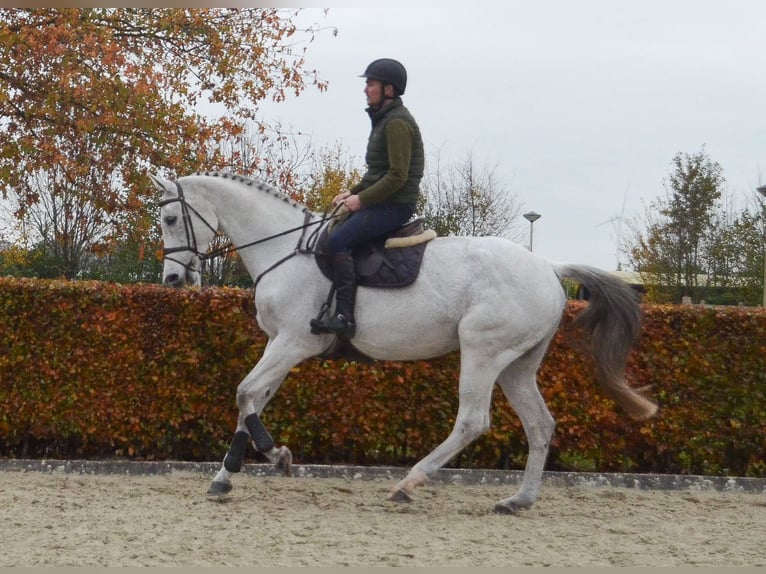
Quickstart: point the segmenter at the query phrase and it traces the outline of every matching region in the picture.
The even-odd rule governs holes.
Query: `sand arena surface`
[[[61,473],[0,471],[0,566],[372,566],[512,566],[517,565],[594,566],[692,565],[701,566],[766,566],[766,495],[759,493],[704,491],[652,491],[611,487],[543,487],[536,506],[513,517],[492,514],[493,504],[516,490],[512,485],[464,485],[432,483],[417,489],[412,504],[394,504],[384,499],[393,482],[385,479],[302,478],[235,476],[233,493],[218,501],[204,496],[212,476],[187,470],[149,476],[82,475]]]

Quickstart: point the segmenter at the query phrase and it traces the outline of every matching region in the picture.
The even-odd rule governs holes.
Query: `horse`
[[[537,499],[555,422],[537,387],[536,374],[561,319],[567,298],[560,282],[565,276],[580,283],[591,292],[588,303],[575,320],[595,360],[597,382],[631,418],[643,421],[657,413],[657,404],[627,383],[625,373],[628,356],[640,333],[642,316],[637,294],[624,281],[592,266],[551,262],[503,237],[437,237],[428,243],[417,278],[408,286],[394,289],[358,288],[356,310],[357,331],[350,342],[354,350],[373,360],[406,361],[428,359],[460,350],[459,402],[454,425],[446,439],[420,461],[387,494],[388,501],[411,502],[414,490],[489,428],[492,391],[497,384],[520,419],[528,442],[528,456],[518,491],[494,505],[495,513],[510,514],[531,507]],[[321,356],[337,342],[333,333],[312,334],[308,322],[325,303],[332,284],[320,271],[310,249],[304,248],[307,231],[328,219],[260,180],[227,173],[198,173],[170,181],[154,175],[149,176],[161,194],[160,219],[164,250],[163,283],[175,289],[200,283],[200,262],[210,255],[207,248],[220,230],[232,241],[254,282],[257,325],[268,337],[261,359],[237,386],[238,423],[227,453],[206,494],[220,498],[232,490],[232,476],[240,470],[249,444],[289,476],[293,457],[286,446],[277,446],[259,416],[294,366],[309,358]]]

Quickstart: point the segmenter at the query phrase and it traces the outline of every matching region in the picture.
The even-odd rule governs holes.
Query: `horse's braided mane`
[[[245,176],[229,172],[208,171],[204,172],[198,172],[194,174],[198,176],[219,177],[223,179],[229,179],[243,184],[249,187],[254,187],[260,191],[267,193],[284,201],[293,207],[301,209],[307,209],[304,205],[296,201],[286,194],[277,189],[271,185],[259,179]]]

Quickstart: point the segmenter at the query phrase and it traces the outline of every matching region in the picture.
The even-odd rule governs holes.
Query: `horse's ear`
[[[148,176],[154,184],[157,189],[167,194],[173,189],[173,183],[158,176],[148,174]]]

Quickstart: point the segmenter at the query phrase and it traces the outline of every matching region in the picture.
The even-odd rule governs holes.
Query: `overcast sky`
[[[335,4],[324,18],[320,8],[307,8],[301,18],[338,28],[338,35],[320,34],[308,50],[306,63],[331,84],[324,94],[311,89],[295,99],[263,106],[264,120],[279,120],[311,136],[314,147],[340,142],[356,157],[362,158],[369,129],[360,74],[371,60],[384,56],[399,59],[408,69],[409,81],[404,100],[418,122],[425,140],[427,159],[458,160],[471,153],[477,166],[495,169],[496,180],[514,194],[525,210],[543,215],[534,225],[534,251],[548,259],[617,268],[617,224],[607,221],[621,215],[631,218],[643,213],[645,206],[665,193],[664,181],[672,171],[672,157],[679,152],[694,154],[702,149],[723,168],[727,193],[742,205],[756,195],[755,187],[766,182],[766,3],[761,0],[644,0],[630,3],[602,0],[480,1],[394,2],[369,4]]]

